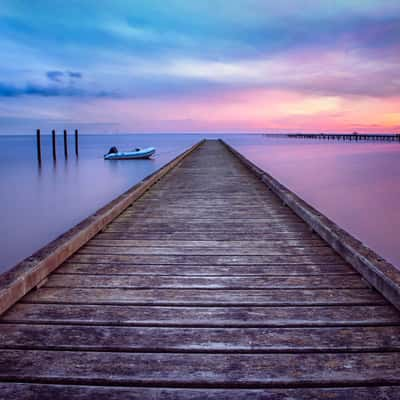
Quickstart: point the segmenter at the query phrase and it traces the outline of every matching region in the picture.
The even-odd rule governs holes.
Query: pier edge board
[[[37,286],[52,272],[107,225],[110,223],[159,180],[179,164],[190,154],[204,143],[203,139],[145,178],[103,207],[39,250],[16,265],[8,271],[0,275],[0,316],[33,288]]]
[[[359,400],[396,399],[399,392],[399,386],[384,386],[372,387],[368,386],[356,387],[311,388],[269,389],[262,388],[254,389],[247,389],[219,388],[207,389],[196,387],[179,388],[165,387],[158,388],[152,387],[97,386],[81,385],[54,384],[1,382],[0,389],[7,399],[21,399],[25,400],[32,399],[51,400],[55,399],[62,400],[78,399],[83,400],[119,400],[123,399],[128,400],[207,400],[243,400],[247,399],[256,400],[313,400],[318,399],[343,400]]]
[[[260,168],[223,140],[219,141],[248,168],[286,205],[298,216],[309,225],[310,229],[316,233],[326,242],[367,281],[372,286],[377,290],[391,303],[400,311],[400,272],[397,268],[353,236],[340,227],[323,214],[307,203],[297,195],[282,184],[268,173]]]

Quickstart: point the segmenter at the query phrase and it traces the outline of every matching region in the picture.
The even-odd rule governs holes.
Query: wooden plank
[[[274,202],[279,203],[279,199],[275,198],[273,193],[266,191],[259,179],[254,180],[254,176],[245,172],[239,177],[238,175],[230,178],[227,185],[218,187],[212,184],[207,183],[201,175],[195,174],[193,169],[190,174],[182,173],[183,169],[180,168],[180,171],[177,171],[176,178],[187,183],[186,187],[181,186],[179,187],[172,181],[163,181],[164,186],[159,185],[156,191],[148,192],[143,199],[152,199],[156,200],[162,198],[171,198],[169,199],[181,198],[185,200],[194,198],[198,198],[205,201],[213,200],[214,199],[219,200],[224,197],[228,199],[239,200],[251,197],[254,202],[264,199],[270,199]],[[204,170],[204,175],[216,172],[211,180],[222,182],[230,177],[220,176],[220,170],[214,170],[210,171]],[[247,179],[247,184],[242,183],[244,179]],[[208,193],[212,194],[212,197],[207,196]],[[197,189],[202,186],[202,190]],[[267,202],[266,206],[271,206]]]
[[[341,289],[364,288],[368,287],[359,275],[338,275],[316,276],[265,276],[261,275],[257,276],[197,276],[133,275],[65,274],[53,274],[48,279],[44,286],[48,288],[67,288],[71,287],[82,288],[136,288],[147,289],[160,288],[183,289],[245,289],[249,290],[256,289]]]
[[[145,240],[167,240],[194,241],[212,240],[216,241],[261,240],[296,240],[303,239],[308,240],[317,238],[317,236],[311,232],[283,232],[263,233],[263,234],[248,232],[237,232],[233,233],[229,232],[177,232],[136,232],[132,231],[112,232],[106,231],[97,235],[98,238],[103,240],[112,239]]]
[[[82,326],[14,324],[2,323],[0,327],[0,349],[62,350],[111,352],[115,351],[128,352],[140,352],[235,353],[239,352],[254,353],[294,353],[353,352],[398,352],[400,348],[400,326],[362,327],[297,328],[194,328],[136,327]]]
[[[137,201],[126,212],[126,216],[156,215],[167,216],[171,217],[175,215],[179,216],[188,216],[195,215],[198,219],[201,215],[206,218],[225,218],[225,215],[242,217],[245,215],[252,217],[260,216],[265,218],[269,216],[292,216],[294,213],[289,209],[281,204],[272,206],[259,205],[256,207],[249,208],[245,206],[235,206],[227,203],[223,206],[206,207],[194,205],[189,209],[184,209],[172,203],[166,204],[155,204],[149,205],[145,202]]]
[[[171,388],[121,387],[50,384],[10,383],[0,383],[0,391],[6,399],[12,400],[16,399],[23,400],[37,399],[44,400],[69,400],[73,399],[86,400],[119,400],[123,399],[130,400],[159,400],[163,399],[174,400],[279,400],[313,400],[318,399],[341,400],[376,400],[380,399],[391,400],[398,400],[399,386],[393,386],[332,388],[301,388],[269,389],[225,389]]]
[[[228,177],[228,176],[221,180],[216,176],[211,182],[207,182],[205,178],[198,174],[196,174],[196,185],[193,185],[193,181],[190,179],[195,175],[192,173],[183,173],[183,169],[177,173],[173,179],[172,175],[168,180],[160,182],[156,191],[148,193],[148,197],[173,196],[177,196],[177,194],[181,194],[184,196],[201,196],[206,199],[207,192],[217,196],[225,195],[232,196],[240,196],[245,197],[250,194],[254,194],[261,197],[272,196],[265,189],[260,182],[254,182],[254,180],[249,180],[247,174],[237,175],[234,177]]]
[[[375,291],[368,289],[316,289],[312,290],[298,289],[231,290],[205,289],[186,289],[182,290],[172,289],[126,289],[110,288],[106,289],[66,288],[49,288],[43,287],[26,295],[21,301],[26,302],[44,303],[97,304],[170,305],[272,305],[280,306],[303,305],[348,305],[367,304],[372,305],[385,304],[385,300]]]
[[[244,268],[240,265],[200,265],[193,266],[189,265],[139,265],[98,263],[94,264],[82,263],[66,262],[52,274],[74,273],[72,274],[133,275],[199,275],[214,276],[269,275],[267,276],[282,275],[290,276],[299,275],[318,275],[322,274],[326,275],[335,274],[356,274],[354,270],[347,265],[343,264],[310,264],[288,265],[277,264],[261,265],[248,265]]]
[[[216,206],[220,205],[226,207],[227,204],[240,205],[245,206],[247,203],[249,207],[262,205],[262,202],[266,200],[265,198],[258,197],[251,194],[247,196],[240,196],[242,197],[225,195],[218,196],[211,194],[206,194],[202,197],[198,196],[189,195],[185,197],[177,194],[175,196],[147,197],[143,199],[147,205],[151,204],[155,205],[168,204],[180,205],[184,204],[189,205],[196,204],[197,207],[202,206]]]
[[[0,350],[0,380],[13,380],[18,376],[33,383],[41,382],[112,385],[190,386],[221,387],[272,387],[313,385],[324,386],[340,385],[345,386],[366,385],[400,385],[400,378],[397,367],[400,363],[400,353],[396,352],[381,353],[293,354],[209,354],[163,353],[83,352],[68,351],[68,356],[59,351],[14,350]]]
[[[98,235],[90,241],[90,245],[102,246],[106,247],[111,246],[144,247],[175,247],[182,248],[189,247],[212,248],[221,248],[244,249],[242,250],[257,248],[267,249],[277,247],[281,248],[288,247],[325,247],[326,243],[319,239],[289,240],[274,240],[234,241],[218,241],[214,240],[204,241],[181,241],[164,239],[166,240],[140,240],[118,239],[101,239]]]
[[[266,206],[264,203],[251,208],[247,208],[248,212],[246,213],[246,205],[230,205],[228,199],[226,199],[226,203],[220,206],[216,205],[212,207],[194,204],[193,203],[191,209],[184,209],[171,202],[163,204],[163,202],[149,205],[148,203],[139,201],[135,202],[127,212],[126,216],[138,216],[145,215],[151,218],[153,212],[154,217],[158,216],[167,217],[179,216],[182,218],[189,215],[190,210],[196,218],[212,218],[216,217],[222,219],[226,218],[226,215],[231,216],[237,216],[241,218],[247,215],[250,219],[259,216],[263,218],[272,217],[283,218],[295,215],[293,212],[281,203]]]
[[[114,220],[114,222],[133,225],[137,223],[140,225],[159,224],[159,223],[171,225],[207,225],[215,225],[215,224],[227,226],[231,225],[236,226],[242,224],[251,226],[256,225],[271,225],[286,224],[296,226],[303,223],[297,219],[295,215],[285,216],[269,216],[263,215],[263,217],[249,217],[248,215],[244,215],[233,217],[228,212],[218,218],[202,217],[199,218],[196,214],[192,214],[191,217],[185,216],[160,215],[155,217],[153,214],[149,216],[133,214],[123,214]]]
[[[252,232],[262,234],[262,233],[285,232],[308,232],[309,228],[303,224],[289,225],[285,223],[284,224],[256,225],[244,224],[244,226],[240,224],[225,224],[221,225],[213,224],[179,224],[155,223],[151,225],[147,224],[129,224],[114,222],[114,223],[105,228],[104,231],[111,232],[127,231],[150,232],[162,232],[166,231],[177,232],[224,232],[229,231],[233,233],[237,232],[241,232],[246,228]]]
[[[219,193],[208,192],[201,195],[192,192],[187,194],[179,193],[179,190],[172,194],[158,195],[152,192],[141,200],[143,202],[137,206],[143,205],[147,206],[151,205],[156,207],[165,204],[168,206],[175,207],[180,204],[185,204],[192,205],[196,208],[216,206],[229,210],[228,203],[238,207],[245,207],[247,203],[255,208],[253,211],[260,209],[261,210],[274,212],[282,210],[288,212],[285,209],[283,204],[279,204],[278,200],[274,199],[270,202],[270,196],[266,195],[261,195],[254,192],[250,192],[245,195],[234,195],[227,193]]]
[[[190,201],[177,200],[173,201],[159,200],[148,200],[144,203],[137,203],[143,205],[145,204],[147,209],[156,209],[162,207],[166,211],[170,209],[174,210],[178,208],[183,209],[181,208],[193,209],[194,212],[203,210],[203,213],[220,211],[221,212],[242,211],[246,209],[246,207],[251,208],[253,212],[266,211],[264,212],[273,211],[285,211],[287,210],[284,205],[278,206],[271,206],[267,208],[261,203],[245,201],[231,201],[225,198],[226,199],[217,202],[215,201],[201,202],[194,199]]]
[[[0,322],[39,323],[68,324],[137,326],[214,327],[297,327],[320,326],[359,326],[400,325],[400,315],[393,307],[389,305],[315,306],[271,307],[263,306],[254,307],[244,306],[229,307],[225,306],[212,307],[208,306],[196,307],[179,306],[171,307],[158,306],[106,305],[101,306],[82,304],[38,304],[18,303],[2,316]]]
[[[220,180],[216,179],[209,183],[207,183],[205,179],[198,175],[197,183],[204,183],[195,187],[190,183],[182,181],[182,177],[190,178],[191,174],[177,174],[174,179],[162,182],[159,185],[156,192],[152,192],[147,195],[150,197],[156,195],[156,196],[167,195],[165,196],[176,195],[180,193],[183,195],[204,195],[208,193],[224,195],[225,194],[239,196],[244,196],[250,193],[253,193],[262,196],[267,193],[260,184],[256,185],[254,182],[247,180],[245,175],[240,177],[239,176],[227,178],[226,180]],[[179,179],[180,179],[182,183],[179,184]]]
[[[261,210],[256,212],[256,210],[247,213],[243,212],[237,212],[226,208],[223,210],[210,209],[204,210],[198,208],[193,210],[192,206],[189,210],[184,210],[166,206],[158,210],[154,207],[148,207],[132,210],[132,212],[124,214],[120,217],[119,221],[122,222],[132,221],[135,219],[157,218],[161,220],[174,218],[179,219],[187,219],[194,218],[200,222],[201,221],[207,222],[211,220],[215,221],[215,223],[223,222],[227,219],[244,220],[252,222],[261,219],[268,219],[275,220],[275,222],[281,222],[293,220],[294,216],[291,214],[285,214],[282,210],[282,212],[273,213]]]
[[[299,255],[333,255],[337,254],[330,247],[292,247],[288,248],[282,247],[258,248],[224,248],[202,247],[159,247],[154,247],[108,246],[99,246],[89,243],[80,250],[80,254],[97,254],[101,255],[105,254],[112,255],[112,254],[119,255],[194,255],[215,255],[219,256],[228,255],[238,255],[242,256],[247,255],[255,256],[274,255],[288,255],[292,256]]]
[[[280,213],[278,214],[268,214],[262,211],[256,213],[254,212],[246,215],[243,213],[234,212],[227,208],[218,212],[218,211],[212,208],[206,210],[194,209],[192,207],[188,207],[191,213],[176,212],[174,208],[165,206],[163,211],[155,212],[152,207],[125,215],[121,216],[116,222],[125,223],[132,223],[138,221],[139,219],[147,224],[152,222],[145,219],[158,219],[158,222],[170,222],[172,218],[183,221],[186,220],[186,222],[192,218],[195,219],[195,223],[200,224],[210,224],[212,219],[215,224],[225,224],[233,221],[249,224],[260,225],[260,219],[269,220],[263,224],[266,224],[293,223],[293,216]]]
[[[243,193],[242,187],[246,188],[246,191],[253,191],[266,192],[259,181],[258,184],[248,180],[246,174],[240,174],[233,176],[226,176],[223,180],[215,179],[211,180],[201,174],[196,175],[196,181],[204,183],[194,188],[190,179],[193,175],[191,171],[185,172],[185,166],[182,166],[182,169],[174,175],[170,175],[170,179],[160,182],[158,188],[158,192],[170,192],[171,187],[177,191],[190,192],[192,188],[194,192],[198,193],[207,192],[208,189],[215,191]],[[183,177],[189,178],[185,180],[180,179]]]
[[[178,190],[171,191],[167,191],[163,193],[157,190],[146,194],[142,200],[145,201],[182,201],[198,201],[206,203],[217,202],[222,202],[227,199],[230,201],[239,202],[243,202],[248,201],[252,204],[258,204],[259,202],[267,197],[267,191],[259,192],[252,190],[245,193],[233,193],[225,192],[227,193],[220,192],[220,193],[210,190],[205,191],[200,193],[201,192],[190,191],[185,193]]]
[[[321,255],[297,256],[293,255],[259,256],[252,256],[248,255],[244,256],[237,255],[231,256],[208,256],[204,255],[200,256],[191,255],[189,256],[181,255],[177,256],[173,255],[122,255],[118,254],[112,255],[108,254],[98,255],[84,254],[80,252],[72,256],[68,259],[73,262],[94,263],[98,262],[102,263],[139,264],[167,264],[198,265],[247,265],[280,264],[305,264],[309,263],[320,264],[336,264],[342,262],[341,258],[336,255]]]

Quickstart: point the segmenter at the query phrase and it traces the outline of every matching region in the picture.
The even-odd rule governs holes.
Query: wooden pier
[[[0,280],[0,307],[7,310],[0,319],[0,397],[6,399],[177,399],[186,400],[223,399],[227,400],[248,399],[338,399],[363,400],[400,398],[400,313],[392,304],[400,305],[400,275],[395,269],[232,149],[218,141],[205,141],[189,151],[43,250],[24,262]]]
[[[287,137],[292,138],[310,139],[329,140],[359,141],[379,141],[400,142],[400,134],[362,134],[358,133],[348,134],[327,134],[323,133],[315,134],[311,134],[297,133],[295,134],[288,134]]]

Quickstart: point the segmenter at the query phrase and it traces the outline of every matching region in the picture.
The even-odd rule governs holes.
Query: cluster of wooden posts
[[[287,136],[291,138],[316,139],[339,140],[346,140],[353,141],[351,140],[359,141],[357,140],[387,141],[400,141],[400,134],[361,134],[357,133],[349,134],[327,134],[323,133],[317,134],[308,134],[298,133],[296,134],[288,134]]]
[[[41,141],[41,130],[37,128],[36,132],[37,154],[37,158],[40,165],[42,160]],[[52,151],[53,159],[55,162],[57,158],[56,141],[56,131],[54,128],[52,131]],[[68,159],[68,149],[67,130],[64,128],[63,133],[64,153],[65,159]],[[75,129],[74,133],[75,139],[75,154],[77,158],[79,154],[79,148],[78,129]]]

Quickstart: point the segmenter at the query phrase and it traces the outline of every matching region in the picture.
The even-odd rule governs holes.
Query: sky
[[[266,133],[301,132],[400,132],[400,0],[76,0],[0,0],[0,134],[33,133],[36,128],[46,130],[78,127],[84,133],[167,132],[258,132]]]

